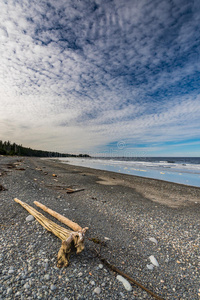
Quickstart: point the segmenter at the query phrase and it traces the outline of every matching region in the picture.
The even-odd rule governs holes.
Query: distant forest
[[[30,148],[24,147],[21,145],[17,145],[16,143],[12,143],[8,141],[6,142],[7,141],[4,142],[0,140],[0,155],[10,155],[25,156],[44,157],[89,157],[89,155],[85,154],[74,155],[72,154],[63,154],[58,152],[54,152],[39,150],[35,150]]]

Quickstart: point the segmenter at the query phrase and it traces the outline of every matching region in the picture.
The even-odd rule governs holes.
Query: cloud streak
[[[1,5],[0,28],[0,139],[9,139],[32,147],[66,152],[77,151],[97,151],[110,144],[123,139],[133,146],[141,143],[151,147],[152,143],[179,141],[199,137],[200,120],[200,68],[199,57],[200,7],[197,0],[192,2],[175,0],[171,1],[122,1],[118,0],[102,2],[98,1],[45,1],[37,2],[26,0],[7,3],[3,1]]]

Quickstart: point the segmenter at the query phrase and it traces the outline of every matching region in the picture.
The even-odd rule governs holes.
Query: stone
[[[155,257],[154,257],[152,254],[149,258],[152,264],[155,266],[159,267],[159,264]]]
[[[132,287],[128,281],[123,277],[121,275],[117,275],[116,279],[117,278],[118,281],[119,279],[120,283],[121,281],[124,287],[127,291],[132,291]]]
[[[158,242],[155,238],[151,237],[150,236],[149,240],[157,245],[158,243]]]
[[[98,268],[99,266],[99,269],[103,269],[103,264],[99,264]]]
[[[34,216],[30,215],[26,217],[26,221],[29,222],[34,220],[35,219]]]
[[[12,288],[8,288],[7,291],[7,295],[10,295],[12,292]]]
[[[53,291],[57,289],[57,287],[56,286],[52,284],[50,287],[51,290]]]
[[[153,264],[147,264],[147,268],[150,270],[153,270],[154,266]]]
[[[45,274],[44,279],[46,280],[50,280],[50,275],[49,274]]]
[[[27,282],[24,286],[25,289],[29,289],[30,287],[28,283]]]
[[[101,293],[101,289],[98,287],[96,287],[93,292],[96,294],[100,294]]]

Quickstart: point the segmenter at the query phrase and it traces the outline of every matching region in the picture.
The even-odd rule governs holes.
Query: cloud
[[[175,0],[176,1],[128,1],[124,2],[119,0],[102,2],[98,1],[44,1],[36,3],[28,0],[5,3],[1,2],[0,31],[0,119],[1,125],[0,138],[12,140],[36,148],[50,149],[55,148],[60,151],[85,151],[96,150],[121,139],[133,144],[145,143],[149,145],[155,142],[186,140],[190,137],[197,138],[200,127],[199,88],[200,71],[198,33],[200,29],[200,8],[197,0],[192,2]]]

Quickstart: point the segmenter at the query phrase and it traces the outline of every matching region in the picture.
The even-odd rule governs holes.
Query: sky
[[[200,156],[200,0],[112,0],[103,1],[83,0],[0,0],[0,139],[13,142],[36,149],[55,151],[66,153],[87,153],[91,155],[122,156]]]

